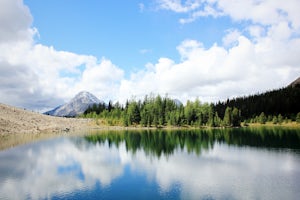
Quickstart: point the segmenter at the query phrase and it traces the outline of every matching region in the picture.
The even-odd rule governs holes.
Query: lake
[[[37,141],[0,151],[0,199],[159,199],[295,199],[299,199],[300,195],[300,130],[279,128],[263,128],[257,129],[241,128],[237,129],[190,130],[112,131],[102,132],[77,136],[63,136]]]

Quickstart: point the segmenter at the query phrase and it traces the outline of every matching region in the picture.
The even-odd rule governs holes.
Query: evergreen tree
[[[266,117],[264,112],[262,112],[259,116],[259,120],[258,118],[259,122],[259,123],[264,124],[267,122],[267,117]]]
[[[214,113],[213,108],[211,105],[209,110],[208,117],[208,126],[213,127],[215,127]]]
[[[240,126],[241,122],[241,114],[239,110],[235,107],[234,108],[232,112],[232,126],[236,127]]]
[[[232,126],[232,108],[228,107],[227,107],[225,111],[223,122],[224,126]]]
[[[123,112],[122,118],[123,120],[123,125],[126,127],[130,125],[127,113],[127,109],[126,108]]]
[[[298,112],[296,118],[296,122],[299,123],[300,123],[300,112]]]
[[[283,117],[280,113],[277,118],[278,120],[278,124],[282,124],[283,120]]]
[[[195,111],[193,107],[193,102],[192,102],[188,100],[184,110],[184,115],[188,125],[191,125],[195,120]]]
[[[278,122],[278,120],[276,116],[273,116],[272,122],[274,123],[272,124],[277,124]]]
[[[139,124],[139,123],[141,119],[140,115],[140,111],[138,105],[138,104],[134,101],[129,104],[127,113],[129,122],[130,125],[134,124],[136,124],[134,125]]]
[[[272,115],[268,115],[267,120],[268,122],[272,122],[273,118],[273,116]]]
[[[219,117],[217,112],[216,111],[214,118],[214,122],[216,127],[220,127],[222,123],[222,121],[220,117]]]
[[[140,123],[142,123],[140,124],[145,127],[148,125],[147,121],[148,123],[148,119],[147,119],[149,115],[146,109],[147,108],[143,108],[140,113],[141,119]]]
[[[113,103],[110,101],[109,100],[108,108],[107,108],[109,112],[113,109]]]

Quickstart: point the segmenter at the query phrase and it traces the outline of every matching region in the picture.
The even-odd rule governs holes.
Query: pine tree
[[[217,112],[216,111],[214,118],[214,122],[216,127],[220,127],[222,122],[221,118],[219,117]]]
[[[300,123],[300,112],[298,112],[296,118],[296,122],[299,123]]]
[[[296,118],[296,122],[299,123],[300,123],[300,112],[298,112]]]
[[[278,122],[278,120],[276,116],[273,116],[272,122],[274,123],[272,124],[277,124]]]
[[[240,126],[241,122],[241,115],[239,110],[235,107],[234,108],[232,112],[232,126],[236,127]]]
[[[123,116],[122,114],[123,118],[122,116],[123,121],[123,125],[126,127],[129,126],[130,123],[128,117],[127,113],[127,109],[126,108],[123,112]]]
[[[232,126],[232,108],[228,107],[227,107],[225,111],[223,122],[224,126]]]
[[[108,108],[107,108],[109,112],[113,109],[113,105],[112,101],[109,101]]]
[[[282,124],[283,120],[283,117],[280,113],[277,118],[278,120],[278,124]]]
[[[209,110],[208,117],[208,126],[213,127],[215,127],[214,113],[213,108],[211,105]]]
[[[140,111],[138,105],[135,101],[134,101],[130,103],[128,107],[128,113],[127,111],[129,122],[130,125],[135,124],[139,124],[141,119],[140,115]]]
[[[259,123],[264,124],[267,122],[267,117],[266,117],[264,112],[262,112],[259,116],[259,120],[258,118],[259,122]]]

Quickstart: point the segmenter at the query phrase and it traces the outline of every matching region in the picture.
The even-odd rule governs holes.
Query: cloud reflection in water
[[[125,141],[110,145],[107,140],[102,143],[93,143],[80,138],[60,138],[26,145],[5,151],[0,152],[0,197],[6,197],[10,199],[23,199],[27,197],[32,199],[49,198],[56,196],[66,195],[95,190],[98,184],[104,189],[110,187],[110,192],[117,192],[119,188],[116,188],[115,182],[122,181],[131,174],[144,177],[146,183],[141,181],[136,191],[144,187],[149,183],[156,184],[160,191],[154,191],[162,195],[177,188],[181,199],[201,199],[205,198],[222,199],[296,199],[300,194],[298,189],[300,177],[300,154],[292,151],[273,151],[269,149],[246,147],[229,146],[223,143],[216,143],[199,154],[188,150],[186,146],[182,148],[177,148],[170,154],[163,154],[159,156],[151,154],[141,147],[133,151]]]

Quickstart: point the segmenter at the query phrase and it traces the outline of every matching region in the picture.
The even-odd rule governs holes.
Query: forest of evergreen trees
[[[241,121],[253,123],[259,123],[263,124],[269,121],[275,124],[280,124],[286,121],[296,121],[300,123],[300,84],[292,87],[288,87],[260,94],[228,100],[224,102],[219,102],[215,104],[201,103],[199,99],[192,101],[187,101],[185,106],[166,96],[165,97],[150,95],[145,96],[144,100],[135,100],[127,101],[124,106],[118,103],[114,104],[110,101],[108,105],[104,103],[96,104],[86,110],[82,116],[89,118],[103,119],[110,125],[114,125],[135,126],[140,125],[145,127],[180,126],[207,127],[233,127],[240,126]]]
[[[284,88],[271,91],[260,94],[245,97],[241,97],[234,99],[228,100],[224,102],[220,102],[215,105],[214,106],[215,111],[221,114],[224,113],[227,107],[234,107],[238,108],[241,112],[242,120],[250,120],[257,121],[258,117],[263,118],[262,121],[272,121],[276,122],[276,120],[281,121],[284,119],[290,119],[294,121],[299,120],[300,114],[299,115],[300,109],[300,84]],[[223,117],[222,115],[219,117]]]
[[[145,97],[143,101],[139,100],[140,101],[132,100],[126,102],[125,106],[121,106],[119,103],[113,104],[110,101],[107,106],[103,103],[96,105],[94,105],[86,110],[83,117],[92,118],[105,119],[111,125],[122,125],[126,126],[139,125],[146,127],[179,126],[193,126],[197,127],[208,126],[212,127],[227,126],[240,126],[241,120],[240,111],[236,108],[229,107],[222,113],[223,117],[221,119],[218,113],[214,109],[214,104],[202,103],[197,99],[194,101],[187,101],[185,106],[180,103],[180,104],[168,97],[162,97],[159,95],[155,96],[151,95]]]

